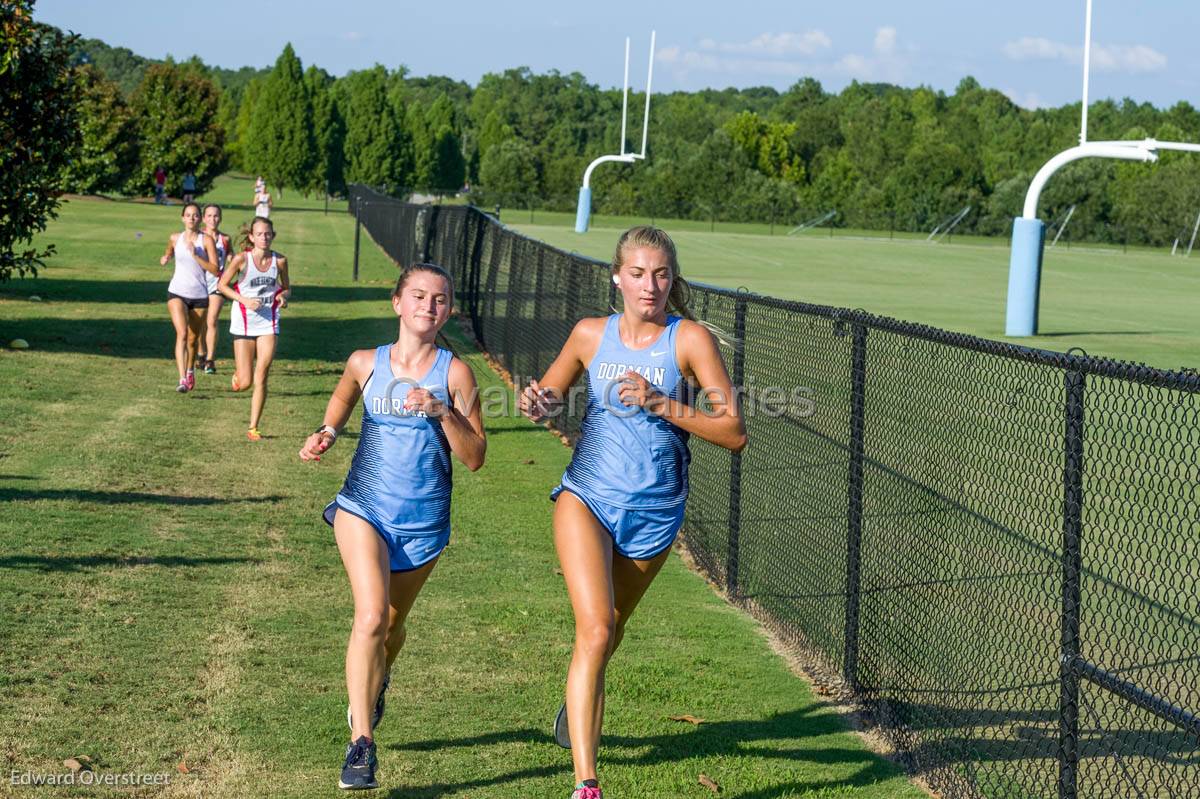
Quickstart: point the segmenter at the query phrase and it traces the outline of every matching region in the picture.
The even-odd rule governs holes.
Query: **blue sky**
[[[535,71],[579,72],[601,86],[621,86],[624,36],[632,36],[631,79],[635,88],[643,88],[650,29],[658,29],[654,91],[770,85],[783,89],[805,75],[819,79],[827,90],[840,90],[852,79],[932,86],[949,92],[966,73],[1027,107],[1075,102],[1080,98],[1084,0],[1010,0],[1006,3],[948,0],[813,2],[766,0],[676,2],[612,0],[590,4],[542,0],[510,2],[370,0],[271,2],[267,0],[206,0],[197,4],[142,0],[38,0],[36,18],[150,57],[199,55],[208,63],[229,67],[269,65],[289,40],[306,66],[315,63],[336,75],[378,63],[393,68],[403,63],[415,75],[442,74],[474,83],[486,72],[527,65]],[[1182,99],[1200,107],[1200,56],[1193,45],[1200,20],[1200,5],[1193,0],[1094,0],[1092,98],[1128,96],[1164,107]]]

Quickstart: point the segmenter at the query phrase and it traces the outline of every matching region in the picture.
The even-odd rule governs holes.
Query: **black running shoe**
[[[357,740],[348,745],[344,764],[339,782],[339,788],[350,790],[362,790],[379,788],[375,773],[377,765],[376,746],[373,740],[361,735]]]
[[[553,724],[553,734],[555,742],[561,747],[565,749],[571,749],[571,743],[568,725],[567,711],[564,703],[560,707]]]
[[[390,672],[384,678],[373,709],[371,720],[371,730],[373,731],[384,715],[386,700],[385,693],[390,684]],[[348,703],[346,719],[348,726],[353,729],[351,708]]]
[[[216,374],[215,362],[210,359],[204,362],[204,366],[203,370],[205,374],[210,374],[208,375]]]

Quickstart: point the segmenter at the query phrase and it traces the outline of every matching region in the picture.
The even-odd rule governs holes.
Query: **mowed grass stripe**
[[[1008,240],[1001,238],[936,243],[880,237],[805,235],[757,235],[739,232],[708,232],[693,223],[657,220],[677,241],[683,274],[691,280],[731,288],[743,287],[768,296],[852,308],[992,339],[1010,340],[1021,345],[1060,351],[1080,346],[1089,354],[1148,363],[1164,369],[1199,366],[1200,330],[1194,323],[1194,299],[1200,291],[1200,260],[1169,256],[1165,250],[1077,248],[1048,248],[1043,265],[1039,337],[1004,339],[1004,325],[1009,259]],[[520,232],[564,249],[608,261],[620,230],[605,220],[580,236],[565,217],[537,216],[538,224],[528,224],[528,216],[513,212],[502,217]],[[631,225],[649,221],[629,219]]]
[[[349,351],[387,341],[396,329],[387,301],[396,270],[364,236],[360,285],[348,282],[354,223],[347,213],[278,210],[279,249],[292,259],[296,300],[286,313],[260,444],[244,441],[249,396],[228,393],[230,337],[223,333],[217,376],[199,375],[196,393],[177,396],[164,294],[169,271],[156,266],[166,235],[177,227],[179,207],[73,200],[48,232],[62,252],[41,278],[0,288],[0,339],[28,338],[30,351],[0,350],[0,405],[11,430],[0,448],[0,717],[6,768],[41,773],[61,772],[63,758],[86,753],[106,772],[170,772],[169,796],[326,796],[332,794],[345,738],[342,660],[351,614],[349,591],[321,509],[338,490],[353,452],[358,420],[320,465],[301,464],[294,453],[317,422]],[[415,609],[379,735],[383,785],[400,796],[561,797],[571,787],[570,757],[550,742],[547,727],[561,695],[573,624],[552,547],[548,495],[570,455],[555,437],[522,419],[491,419],[488,464],[478,473],[456,470],[452,543]],[[722,795],[752,799],[807,795],[873,797],[922,796],[892,765],[871,754],[774,654],[755,627],[673,557],[647,598],[610,670],[608,724],[602,759],[606,789],[614,796],[710,796],[696,780],[702,771],[723,786]],[[499,381],[459,333],[447,331],[485,386]],[[666,718],[682,712],[707,719],[696,728]],[[89,795],[130,795],[96,788]]]

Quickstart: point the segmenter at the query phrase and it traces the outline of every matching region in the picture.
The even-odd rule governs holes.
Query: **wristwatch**
[[[331,426],[323,424],[315,430],[313,434],[321,434],[326,433],[330,435],[334,441],[339,436],[336,429]]]

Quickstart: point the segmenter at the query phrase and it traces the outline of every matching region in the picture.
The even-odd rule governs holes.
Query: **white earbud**
[[[614,285],[619,286],[619,280],[618,276],[614,275],[612,277],[612,281]]]

